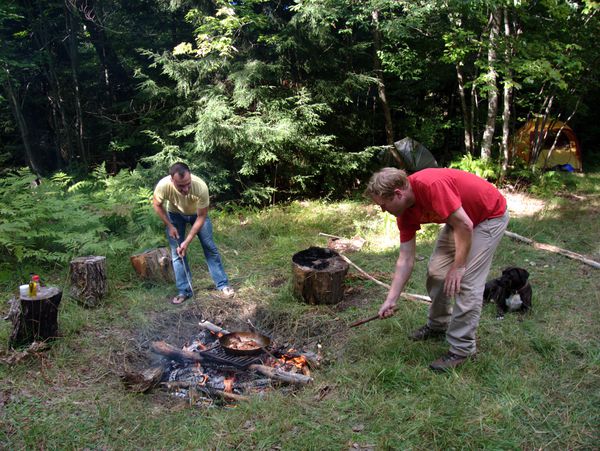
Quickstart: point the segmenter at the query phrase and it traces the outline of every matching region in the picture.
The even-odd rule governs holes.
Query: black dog
[[[483,303],[492,302],[496,303],[497,311],[497,317],[502,318],[506,312],[511,312],[516,311],[526,313],[532,306],[532,289],[528,281],[529,274],[527,270],[516,267],[508,267],[502,271],[501,277],[488,281],[485,286]]]

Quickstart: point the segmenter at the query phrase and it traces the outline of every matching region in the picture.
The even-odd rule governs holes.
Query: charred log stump
[[[108,292],[106,264],[106,257],[102,256],[88,256],[84,257],[78,257],[70,262],[70,282],[69,295],[86,306],[89,307],[95,307]]]
[[[174,282],[175,280],[171,258],[171,254],[169,248],[161,248],[151,249],[130,257],[131,262],[136,272],[141,279],[159,282]]]
[[[25,296],[21,295],[19,299],[15,299],[10,309],[15,312],[11,315],[13,330],[9,339],[9,347],[14,348],[37,341],[45,341],[58,336],[58,310],[62,295],[62,291],[56,287],[39,287],[37,296],[33,297]]]
[[[344,280],[349,268],[348,263],[342,259],[338,253],[330,249],[315,247],[311,247],[292,256],[293,283],[293,291],[295,296],[310,304],[333,304],[342,300],[344,289]]]

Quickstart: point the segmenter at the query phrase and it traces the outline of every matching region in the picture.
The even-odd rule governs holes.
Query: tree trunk
[[[503,179],[507,173],[510,156],[509,141],[511,116],[512,98],[513,85],[511,64],[512,64],[513,49],[511,43],[511,32],[508,9],[504,7],[504,34],[506,42],[505,54],[506,74],[503,86],[503,115],[502,138],[502,155],[501,178]]]
[[[76,146],[79,154],[84,162],[89,161],[89,156],[85,148],[84,143],[83,117],[81,105],[81,100],[78,73],[79,62],[78,53],[77,32],[79,28],[79,18],[76,11],[69,2],[66,2],[66,9],[65,14],[68,32],[68,43],[66,47],[70,58],[71,72],[73,83],[74,100],[75,110],[75,126]]]
[[[9,341],[9,347],[14,348],[37,341],[44,341],[58,336],[58,310],[62,295],[62,291],[56,287],[40,287],[37,296],[33,297],[25,296],[21,295],[19,299],[12,302],[18,307],[18,311],[12,316],[13,328]]]
[[[401,168],[405,167],[404,161],[394,146],[394,132],[391,112],[387,98],[385,85],[381,63],[378,53],[381,48],[381,34],[379,28],[379,12],[375,9],[372,13],[372,24],[374,48],[373,62],[375,75],[377,79],[378,99],[384,114],[386,137],[388,148],[392,156]]]
[[[104,80],[107,96],[111,102],[120,98],[120,94],[126,94],[129,90],[129,77],[126,72],[119,59],[117,54],[107,38],[105,30],[98,17],[98,7],[94,0],[68,0],[77,8],[89,34],[90,41],[94,47],[102,65],[104,70]]]
[[[464,77],[462,69],[463,67],[463,62],[455,64],[456,68],[459,94],[463,116],[464,134],[464,141],[465,149],[467,153],[473,154],[474,150],[473,143],[473,128],[472,119],[467,104],[465,88]]]
[[[31,169],[36,175],[40,175],[40,171],[34,158],[31,146],[29,134],[29,129],[21,108],[21,105],[11,81],[11,74],[9,69],[5,66],[2,68],[5,73],[5,79],[2,84],[9,100],[17,126],[19,130],[26,156],[27,161]]]
[[[175,280],[171,258],[170,250],[167,248],[158,248],[145,251],[139,254],[134,255],[130,257],[131,262],[136,272],[140,277],[141,279],[162,282],[174,282]]]
[[[344,282],[349,266],[337,253],[329,249],[314,247],[295,253],[292,259],[293,281],[293,291],[295,296],[310,304],[333,304],[342,300],[344,292]]]
[[[98,305],[100,301],[108,292],[106,264],[106,257],[102,256],[87,256],[85,257],[78,257],[70,262],[70,287],[69,292],[70,296],[82,303],[86,306],[91,307]]]
[[[497,39],[499,31],[498,9],[491,13],[490,20],[489,45],[488,50],[488,70],[486,78],[487,82],[487,95],[488,101],[486,125],[483,134],[481,148],[481,159],[487,159],[491,158],[492,144],[494,136],[498,102],[497,73],[496,71],[497,57],[496,51]]]

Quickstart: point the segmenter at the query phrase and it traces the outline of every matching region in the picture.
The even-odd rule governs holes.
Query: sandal
[[[187,297],[189,296],[181,295],[176,295],[171,301],[172,304],[178,305],[182,303],[189,298]]]

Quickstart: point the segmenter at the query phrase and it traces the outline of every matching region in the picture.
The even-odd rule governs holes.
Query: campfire
[[[231,332],[207,321],[200,321],[197,335],[190,338],[188,343],[180,348],[162,341],[151,342],[151,351],[163,357],[161,363],[140,373],[127,373],[122,376],[125,385],[132,390],[144,392],[158,386],[167,390],[175,396],[192,400],[196,403],[211,404],[218,399],[229,401],[240,401],[274,388],[284,386],[296,387],[312,383],[311,369],[319,365],[320,356],[315,353],[275,346],[268,337],[252,332]]]

